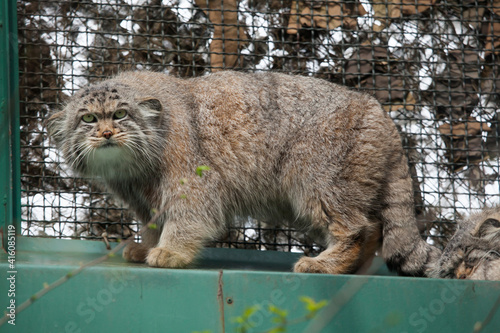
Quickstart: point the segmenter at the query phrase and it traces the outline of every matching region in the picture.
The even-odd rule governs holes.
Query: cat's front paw
[[[318,273],[325,274],[323,273],[332,274],[339,274],[337,266],[328,261],[317,258],[305,257],[301,257],[294,266],[294,272],[299,273]]]
[[[124,249],[122,255],[124,259],[130,262],[138,262],[142,263],[146,261],[146,257],[150,249],[142,244],[133,242],[133,243],[128,244]]]
[[[169,268],[184,268],[188,265],[193,261],[193,256],[189,255],[178,252],[165,248],[158,248],[160,247],[151,249],[147,257],[146,261],[148,265],[152,267]]]

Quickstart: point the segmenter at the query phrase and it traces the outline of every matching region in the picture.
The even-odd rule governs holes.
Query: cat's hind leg
[[[339,218],[340,214],[335,219],[328,217],[329,220],[328,225],[329,244],[328,248],[316,257],[303,257],[294,265],[294,272],[309,273],[347,274],[354,273],[364,264],[366,260],[372,258],[378,246],[377,245],[379,241],[376,230],[372,230],[373,226],[364,214],[358,212],[345,215]],[[354,228],[353,225],[360,226]]]

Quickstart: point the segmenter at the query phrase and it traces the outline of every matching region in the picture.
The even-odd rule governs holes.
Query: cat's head
[[[162,104],[158,99],[151,97],[138,97],[136,92],[126,85],[110,80],[82,89],[72,97],[61,111],[52,115],[47,122],[47,126],[49,134],[63,154],[66,161],[73,169],[84,175],[96,177],[113,178],[136,176],[154,166],[158,159],[159,151],[162,140],[165,136],[159,134],[163,108]]]
[[[469,220],[460,222],[456,232],[449,242],[436,266],[432,276],[442,278],[500,280],[500,208],[488,209],[479,214],[472,215]]]

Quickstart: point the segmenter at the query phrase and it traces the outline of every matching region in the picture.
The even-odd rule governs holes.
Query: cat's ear
[[[162,103],[157,99],[152,97],[147,97],[138,101],[138,105],[146,108],[153,111],[160,113],[163,109]]]
[[[58,144],[62,141],[64,132],[63,131],[63,125],[65,112],[61,111],[54,114],[47,119],[45,125],[48,131],[49,136],[53,139],[55,140],[56,144]]]
[[[151,123],[157,126],[161,126],[163,119],[164,112],[163,112],[163,106],[161,102],[157,99],[152,97],[147,97],[138,101],[138,104],[141,110],[141,112],[145,118],[150,119]]]
[[[500,221],[491,217],[483,222],[476,233],[476,236],[480,238],[485,238],[490,239],[498,237],[500,237]]]

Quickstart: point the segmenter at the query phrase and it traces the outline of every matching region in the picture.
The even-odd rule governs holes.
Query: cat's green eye
[[[86,114],[82,116],[82,120],[87,123],[89,123],[96,122],[97,120],[96,116],[92,114]]]
[[[124,118],[127,114],[127,111],[123,109],[121,109],[117,110],[113,115],[113,118],[116,119],[120,119]]]

